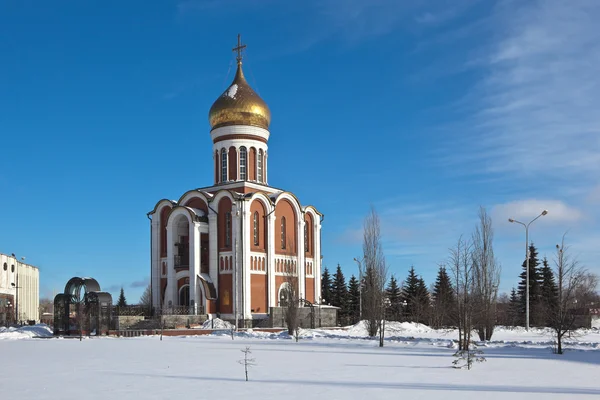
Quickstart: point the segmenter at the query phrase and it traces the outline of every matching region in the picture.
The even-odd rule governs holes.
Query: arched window
[[[246,147],[242,146],[241,148],[240,146],[240,180],[246,180],[247,178],[247,151]]]
[[[305,253],[308,253],[310,248],[309,247],[309,237],[308,230],[308,226],[305,222],[304,231],[304,241]]]
[[[254,241],[254,245],[257,246],[259,245],[259,215],[257,211],[254,213],[253,228],[253,233]]]
[[[257,168],[257,179],[259,183],[263,183],[263,151],[261,148],[258,153]]]
[[[227,173],[227,150],[223,148],[221,151],[221,182],[227,182],[228,178]]]
[[[12,265],[11,266],[11,272],[13,272],[14,274],[15,268],[14,264]]]
[[[285,217],[282,217],[281,222],[281,249],[285,249],[286,247],[286,221]]]
[[[227,212],[225,216],[225,246],[227,247],[231,246],[231,213]]]
[[[5,264],[4,262],[3,267],[4,271],[6,271],[8,267],[6,262]]]

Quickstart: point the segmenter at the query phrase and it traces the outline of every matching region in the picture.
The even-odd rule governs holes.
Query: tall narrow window
[[[221,177],[221,182],[227,182],[227,150],[223,148],[221,151],[221,170],[222,168]]]
[[[258,212],[255,212],[254,215],[253,225],[253,229],[254,245],[257,246],[259,245],[259,216]]]
[[[286,221],[285,217],[282,217],[281,222],[281,249],[285,249],[286,247]]]
[[[308,226],[305,222],[304,231],[304,241],[305,253],[308,253],[309,251],[309,243]]]
[[[243,147],[240,147],[240,180],[246,180],[247,178],[247,151],[246,147],[241,146]]]
[[[257,168],[257,179],[259,183],[263,183],[263,151],[261,148],[258,153]]]
[[[227,247],[231,246],[231,213],[227,212],[225,216],[225,246]]]

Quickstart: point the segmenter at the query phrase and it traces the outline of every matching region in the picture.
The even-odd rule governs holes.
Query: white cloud
[[[600,2],[593,0],[566,2],[562,0],[546,0],[531,2],[503,2],[496,8],[491,22],[493,26],[493,40],[482,51],[486,76],[467,97],[475,105],[469,122],[471,126],[470,145],[460,156],[480,164],[485,171],[529,177],[544,175],[552,177],[573,177],[580,180],[597,175],[600,171],[600,115],[597,111],[597,105],[600,101],[600,74],[596,71],[600,61],[600,29],[596,28],[600,15]]]
[[[600,185],[594,187],[588,194],[586,198],[586,202],[593,204],[600,204]]]
[[[527,223],[531,219],[539,215],[544,210],[548,210],[548,214],[542,218],[546,221],[550,222],[571,223],[580,221],[583,217],[583,213],[579,210],[569,206],[563,202],[558,200],[549,200],[528,199],[510,202],[493,206],[491,213],[494,219],[500,221],[504,221],[511,218]]]

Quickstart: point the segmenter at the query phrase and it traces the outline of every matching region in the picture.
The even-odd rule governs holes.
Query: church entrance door
[[[189,285],[185,285],[180,289],[179,296],[179,305],[189,307],[190,303],[190,290]]]

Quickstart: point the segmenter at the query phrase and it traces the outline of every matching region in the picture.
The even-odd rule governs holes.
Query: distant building
[[[25,321],[32,320],[39,321],[39,271],[37,267],[27,264],[13,256],[6,255],[0,253],[0,324],[11,323],[17,321]]]

